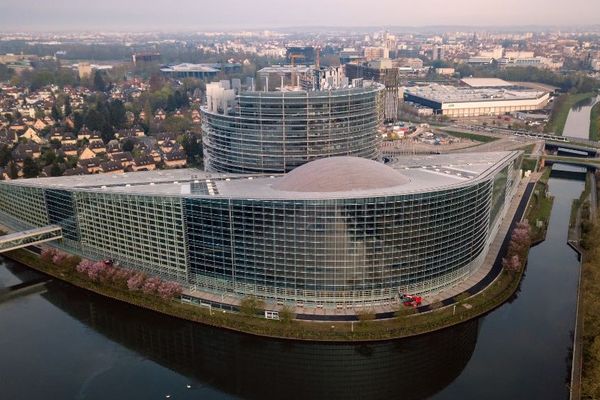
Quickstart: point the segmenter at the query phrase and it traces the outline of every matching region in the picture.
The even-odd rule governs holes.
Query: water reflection
[[[595,103],[600,100],[600,97],[591,97],[586,99],[585,99],[578,102],[573,106],[569,112],[563,131],[563,136],[567,136],[588,139],[589,137],[589,133],[591,110]]]
[[[478,332],[478,321],[472,321],[447,330],[424,336],[405,340],[354,345],[302,343],[285,341],[268,340],[206,327],[113,302],[59,283],[52,283],[43,297],[62,310],[106,337],[164,366],[188,377],[209,384],[219,391],[250,399],[338,398],[382,399],[386,398],[423,399],[431,396],[449,384],[461,373],[474,351]]]

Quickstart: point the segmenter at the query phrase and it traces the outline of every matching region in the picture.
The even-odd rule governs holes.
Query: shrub
[[[521,268],[521,261],[518,255],[516,254],[508,258],[503,258],[502,261],[502,265],[505,270],[509,272],[518,272]]]
[[[416,313],[416,309],[413,307],[409,307],[402,305],[400,305],[400,306],[396,312],[394,313],[395,317],[402,317],[414,314]]]
[[[152,294],[157,293],[158,289],[162,283],[161,279],[157,277],[152,277],[147,279],[144,283],[142,287],[142,291],[147,294]]]
[[[359,321],[364,322],[368,321],[373,320],[376,318],[375,313],[371,310],[364,309],[357,311],[356,315]]]
[[[127,286],[127,283],[129,279],[133,276],[134,272],[130,270],[119,268],[115,268],[115,273],[111,276],[111,280],[114,284],[122,286]]]
[[[65,258],[60,265],[61,266],[65,268],[70,270],[74,270],[79,263],[81,262],[81,258],[77,256],[72,255]]]
[[[175,282],[162,282],[158,287],[157,292],[160,297],[164,299],[171,299],[180,296],[182,292],[182,288],[180,284]]]
[[[132,291],[136,291],[140,290],[143,286],[145,279],[146,281],[146,276],[144,273],[140,272],[135,272],[127,281],[127,285],[128,289]]]
[[[60,252],[56,252],[52,258],[52,262],[56,265],[61,265],[67,258],[67,254]]]
[[[263,301],[259,299],[254,296],[248,296],[241,300],[240,305],[240,312],[247,316],[255,316],[264,310],[265,305]]]
[[[57,250],[56,250],[52,248],[47,248],[43,250],[42,251],[40,256],[44,261],[49,262],[53,262],[53,259],[56,254],[57,254]]]
[[[279,311],[279,319],[283,322],[287,323],[291,321],[295,318],[295,314],[291,307],[285,306]]]
[[[77,265],[76,270],[76,271],[82,274],[87,274],[88,269],[94,264],[92,261],[88,260],[83,260]]]
[[[87,275],[92,281],[97,282],[102,280],[102,277],[104,273],[104,270],[107,268],[103,263],[99,262],[93,262],[88,266],[87,271]]]

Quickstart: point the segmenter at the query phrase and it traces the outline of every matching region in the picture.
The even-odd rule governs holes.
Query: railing
[[[51,225],[43,227],[0,236],[0,253],[9,251],[53,240],[62,239],[62,227],[55,225]]]

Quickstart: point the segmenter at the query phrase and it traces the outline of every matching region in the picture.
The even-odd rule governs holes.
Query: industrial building
[[[383,86],[370,81],[356,80],[349,86],[346,79],[340,80],[342,86],[335,86],[333,79],[320,83],[324,90],[305,90],[295,85],[274,91],[241,91],[231,87],[227,81],[207,84],[207,105],[201,108],[205,168],[210,171],[241,173],[284,173],[315,159],[334,156],[355,156],[373,159],[378,157],[379,131],[382,121],[382,100]]]
[[[520,88],[488,87],[459,87],[435,84],[408,87],[404,88],[404,101],[431,108],[434,114],[452,117],[470,117],[499,115],[516,111],[538,110],[544,108],[548,103],[550,96],[549,92],[545,91]]]
[[[15,230],[56,224],[62,228],[64,238],[57,245],[70,252],[94,259],[111,259],[126,267],[180,282],[185,285],[189,296],[216,306],[235,303],[250,294],[266,300],[267,307],[292,306],[300,313],[311,308],[325,315],[355,314],[357,307],[398,305],[401,293],[434,293],[464,281],[480,267],[515,192],[520,176],[521,152],[498,152],[443,155],[398,157],[385,164],[357,157],[331,157],[310,162],[282,175],[213,173],[190,169],[14,180],[0,183],[0,221]]]

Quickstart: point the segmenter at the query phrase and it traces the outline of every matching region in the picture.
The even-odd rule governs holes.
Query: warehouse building
[[[459,87],[436,84],[408,87],[404,88],[404,101],[413,103],[431,108],[434,114],[447,116],[452,118],[500,115],[517,111],[525,111],[542,109],[547,105],[550,98],[549,92],[545,91],[520,88],[488,87]]]

